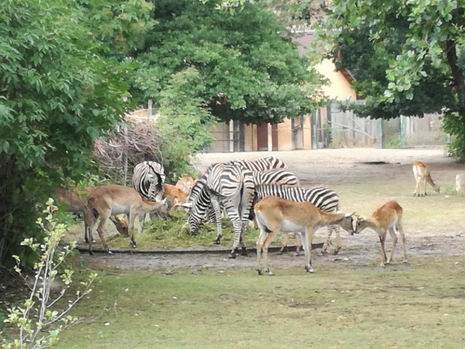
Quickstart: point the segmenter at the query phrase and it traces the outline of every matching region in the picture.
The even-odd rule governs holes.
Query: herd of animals
[[[131,245],[136,248],[134,221],[139,218],[139,233],[143,232],[147,214],[152,219],[169,219],[171,210],[182,209],[188,211],[188,225],[192,234],[198,233],[200,226],[206,222],[214,222],[216,226],[216,243],[220,244],[222,236],[222,217],[224,212],[233,225],[234,237],[230,258],[236,258],[237,254],[247,255],[244,237],[250,221],[254,221],[260,232],[257,242],[257,273],[273,275],[268,263],[268,249],[278,231],[298,236],[297,255],[302,245],[305,256],[305,271],[314,272],[311,247],[314,233],[319,227],[328,226],[328,234],[322,252],[327,254],[333,232],[336,236],[335,255],[341,250],[340,227],[352,235],[369,228],[378,233],[381,249],[381,266],[392,262],[399,233],[403,247],[403,261],[407,262],[405,235],[402,225],[403,208],[395,201],[390,201],[375,210],[369,218],[363,218],[354,213],[348,214],[339,212],[339,196],[335,191],[325,186],[302,188],[298,177],[288,169],[285,163],[276,157],[270,156],[251,161],[241,160],[212,164],[197,181],[189,176],[182,176],[175,185],[165,183],[164,168],[156,162],[146,161],[134,167],[133,188],[112,184],[81,189],[58,189],[56,198],[65,205],[69,211],[83,216],[86,241],[92,254],[93,230],[98,220],[97,231],[104,248],[111,253],[104,237],[104,226],[109,218],[120,233],[129,236]],[[432,180],[428,166],[417,160],[412,166],[416,184],[414,196],[425,196],[427,182],[439,193],[439,187]],[[384,246],[387,234],[391,235],[393,242],[391,253],[387,258]],[[287,234],[282,244],[281,253],[287,247]]]

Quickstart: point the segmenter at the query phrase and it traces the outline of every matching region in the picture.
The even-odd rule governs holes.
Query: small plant
[[[65,260],[76,246],[75,242],[69,244],[62,247],[59,244],[66,231],[66,225],[58,223],[54,215],[58,208],[53,205],[53,200],[49,199],[45,211],[45,220],[39,218],[37,222],[45,234],[42,242],[38,242],[32,238],[25,239],[21,244],[30,248],[38,257],[33,267],[32,278],[26,276],[21,268],[21,260],[17,255],[12,256],[16,261],[15,270],[23,279],[30,289],[30,295],[22,304],[9,308],[7,318],[3,321],[18,329],[18,337],[10,341],[3,340],[3,348],[43,348],[55,344],[61,331],[66,327],[75,322],[76,318],[69,315],[70,310],[85,296],[91,292],[91,286],[98,274],[92,272],[87,280],[81,283],[84,289],[76,291],[75,297],[67,301],[67,305],[63,307],[61,301],[72,284],[74,271],[64,266]],[[56,288],[61,289],[56,292]]]

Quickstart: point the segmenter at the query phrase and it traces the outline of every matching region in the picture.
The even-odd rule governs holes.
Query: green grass
[[[147,250],[154,249],[185,248],[193,248],[212,247],[219,246],[214,243],[216,236],[216,229],[214,224],[206,224],[202,226],[198,234],[194,235],[188,233],[188,228],[186,224],[187,216],[185,212],[181,211],[172,212],[172,218],[164,221],[157,219],[145,224],[144,234],[136,234],[136,240],[138,245],[138,249]],[[234,236],[231,222],[227,219],[223,219],[223,233],[222,246],[228,248],[232,245]],[[126,236],[116,235],[109,240],[110,246],[115,247],[127,248],[130,242]],[[245,238],[246,246],[254,246],[259,233],[257,229],[249,228]],[[275,240],[280,241],[280,238]]]
[[[274,277],[259,277],[251,270],[204,271],[196,274],[183,270],[171,276],[145,272],[115,273],[103,272],[91,296],[80,304],[74,314],[83,317],[83,322],[64,332],[58,348],[281,348],[376,348],[463,348],[465,344],[464,322],[465,288],[463,281],[463,271],[465,264],[462,258],[414,258],[411,266],[399,265],[382,269],[371,266],[353,266],[333,264],[321,265],[314,275],[305,274],[302,268],[277,269]]]

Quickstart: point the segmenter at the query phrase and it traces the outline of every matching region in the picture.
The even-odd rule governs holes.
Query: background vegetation
[[[205,148],[210,141],[209,130],[216,120],[236,119],[247,122],[277,121],[311,111],[317,105],[319,78],[298,54],[285,28],[268,8],[258,3],[242,1],[229,6],[228,2],[216,0],[196,1],[158,1],[154,3],[142,0],[67,0],[33,1],[19,0],[2,2],[0,8],[0,144],[0,261],[5,261],[18,247],[22,238],[38,234],[34,224],[40,208],[56,187],[67,181],[88,181],[97,171],[90,160],[95,140],[113,130],[125,112],[151,98],[162,116],[158,124],[161,141],[161,151],[168,174],[174,177],[189,171],[190,155]]]

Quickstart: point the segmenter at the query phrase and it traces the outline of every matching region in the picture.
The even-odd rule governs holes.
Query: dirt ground
[[[447,183],[448,193],[426,199],[431,201],[422,201],[422,205],[433,211],[440,200],[447,200],[454,185],[455,175],[459,173],[465,173],[465,165],[457,163],[452,159],[445,156],[445,151],[439,148],[423,149],[400,150],[360,149],[331,149],[307,151],[210,154],[198,155],[197,167],[201,173],[209,164],[236,159],[254,159],[265,156],[274,155],[286,162],[289,168],[297,174],[303,186],[310,186],[318,184],[326,184],[347,193],[353,188],[357,190],[373,190],[366,183],[377,183],[372,196],[378,195],[382,198],[388,194],[382,192],[383,183],[387,183],[391,186],[402,185],[402,191],[410,191],[404,194],[404,201],[412,201],[411,194],[414,188],[411,163],[418,159],[429,163],[436,178],[441,178],[441,184]],[[177,268],[197,270],[204,269],[222,270],[228,268],[253,268],[255,261],[255,255],[229,260],[226,255],[213,253],[211,254],[134,254],[130,255],[118,254],[97,254],[91,257],[85,254],[80,255],[83,262],[94,268],[113,268],[123,270],[152,270],[164,273],[173,273]],[[465,200],[456,196],[452,204],[455,208],[455,216],[451,223],[447,223],[447,212],[444,212],[444,224],[435,219],[435,224],[429,225],[425,219],[426,224],[410,224],[407,245],[409,258],[429,256],[461,256],[465,248],[465,225],[460,217],[465,216]],[[377,265],[379,257],[379,242],[374,232],[365,231],[361,234],[352,237],[342,232],[343,250],[337,255],[321,255],[319,250],[314,251],[316,256],[314,264],[318,270],[318,265],[326,263],[336,263],[356,265]],[[296,257],[292,252],[282,255],[274,253],[270,257],[272,266],[280,267],[303,266],[303,257]],[[447,211],[447,202],[441,202],[441,210]],[[386,246],[390,252],[392,242],[388,239]],[[400,247],[398,243],[396,257],[400,259]],[[325,236],[325,232],[318,232],[319,237]],[[410,211],[416,211],[413,205]],[[358,207],[363,208],[363,201]],[[419,215],[418,220],[424,219]]]

